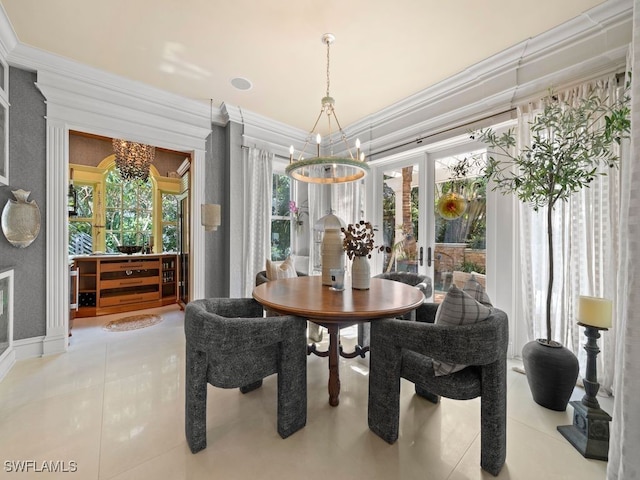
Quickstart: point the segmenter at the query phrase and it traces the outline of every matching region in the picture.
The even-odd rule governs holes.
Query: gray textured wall
[[[35,200],[41,211],[41,227],[39,236],[31,245],[23,249],[14,247],[0,234],[0,266],[14,266],[14,340],[46,335],[46,285],[45,280],[46,258],[46,124],[45,117],[46,109],[43,97],[35,86],[36,74],[15,68],[9,68],[9,175],[10,185],[0,187],[0,204],[3,209],[9,198],[13,199],[12,190],[23,189],[31,192],[30,199]]]
[[[219,204],[223,206],[221,213],[221,224],[216,231],[206,232],[205,245],[205,256],[206,260],[205,273],[205,297],[229,297],[229,278],[228,274],[229,242],[228,216],[225,215],[224,205],[228,197],[227,191],[228,187],[228,170],[226,158],[227,145],[225,128],[213,125],[211,136],[207,140],[206,164],[205,201],[209,203]]]

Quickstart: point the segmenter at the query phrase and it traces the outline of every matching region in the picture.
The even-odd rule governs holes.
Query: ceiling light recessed
[[[249,90],[253,87],[251,81],[245,78],[241,77],[236,77],[231,80],[232,87],[233,85],[236,89],[246,91],[244,90]]]

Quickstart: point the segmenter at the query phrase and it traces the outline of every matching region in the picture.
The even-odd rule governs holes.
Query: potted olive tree
[[[612,103],[593,95],[570,105],[560,100],[552,94],[545,101],[543,110],[530,122],[531,142],[519,151],[515,152],[516,138],[513,129],[500,134],[491,129],[478,130],[471,136],[487,144],[491,149],[485,172],[486,177],[493,181],[493,189],[505,194],[515,194],[520,201],[530,204],[535,211],[546,207],[548,251],[548,279],[546,303],[546,337],[527,343],[522,352],[526,375],[534,400],[540,405],[555,410],[564,411],[574,388],[578,373],[578,361],[574,354],[552,338],[551,321],[552,292],[554,279],[553,229],[552,225],[553,209],[560,202],[567,201],[573,194],[586,187],[602,172],[601,167],[615,168],[619,159],[611,146],[629,135],[630,127],[630,113],[628,97],[624,95],[617,101]]]

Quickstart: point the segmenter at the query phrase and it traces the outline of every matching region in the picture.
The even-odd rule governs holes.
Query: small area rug
[[[105,330],[113,332],[117,332],[128,331],[148,327],[157,324],[163,320],[160,316],[152,314],[138,314],[110,321],[104,327]]]

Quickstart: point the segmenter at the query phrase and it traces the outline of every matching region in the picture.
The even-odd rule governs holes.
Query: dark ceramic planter
[[[545,408],[557,411],[565,411],[575,386],[579,371],[579,366],[577,358],[572,352],[557,342],[548,345],[545,340],[539,339],[525,344],[522,352],[525,371],[529,385],[534,401]]]

